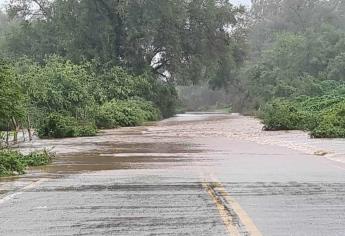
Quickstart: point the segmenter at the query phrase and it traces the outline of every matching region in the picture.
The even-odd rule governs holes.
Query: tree
[[[9,8],[12,15],[22,20],[22,26],[9,36],[8,53],[23,56],[21,55],[33,56],[36,61],[43,62],[45,54],[56,54],[78,63],[84,60],[98,60],[103,64],[121,66],[137,74],[141,74],[148,70],[154,72],[156,76],[171,82],[195,82],[213,78],[225,68],[233,68],[240,55],[236,43],[242,41],[235,37],[243,17],[244,9],[236,7],[225,0],[169,0],[165,1],[153,0],[135,0],[131,1],[125,0],[75,1],[69,0],[41,1],[32,1],[31,5],[26,1],[12,0]],[[36,3],[35,9],[29,6]]]
[[[21,92],[20,88],[16,82],[15,74],[12,68],[4,61],[0,59],[0,123],[5,124],[7,131],[9,131],[10,127],[14,127],[15,129],[14,141],[17,142],[17,133],[19,129],[19,124],[18,120],[22,118],[25,112],[23,95]]]

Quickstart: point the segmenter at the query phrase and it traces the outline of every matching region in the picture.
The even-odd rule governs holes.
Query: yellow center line
[[[208,175],[208,178],[204,181],[202,185],[213,201],[216,206],[221,217],[230,236],[234,236],[241,235],[241,233],[246,232],[246,235],[255,236],[262,236],[262,234],[253,221],[247,213],[233,197],[231,197],[222,184],[214,176]],[[236,218],[230,214],[229,209],[230,209],[236,214]],[[239,221],[241,224],[240,226]]]
[[[231,217],[229,217],[228,212],[224,205],[222,203],[217,197],[215,193],[212,189],[210,185],[207,183],[203,183],[203,186],[216,206],[220,215],[220,216],[222,219],[226,228],[226,229],[230,236],[240,236],[240,234],[236,226],[236,225]]]
[[[223,186],[218,181],[217,183],[218,185],[216,189],[219,192],[229,205],[229,206],[237,215],[244,226],[246,230],[247,233],[252,236],[262,236],[262,234],[256,226],[252,219],[250,217],[247,213],[240,205],[235,199],[228,194]]]

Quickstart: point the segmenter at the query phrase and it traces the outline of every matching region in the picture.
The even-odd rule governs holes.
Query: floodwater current
[[[236,114],[208,113],[186,113],[163,121],[148,123],[144,126],[115,129],[102,131],[95,137],[41,140],[37,139],[30,143],[25,143],[18,147],[23,153],[46,148],[58,154],[51,165],[30,169],[26,175],[19,177],[4,178],[0,180],[0,194],[20,187],[37,178],[50,177],[60,177],[68,174],[107,170],[159,168],[163,165],[180,166],[193,162],[193,165],[204,162],[212,153],[205,151],[201,144],[196,143],[194,139],[219,137],[252,142],[259,144],[287,148],[311,155],[322,156],[330,160],[345,164],[345,139],[312,139],[306,132],[298,131],[277,131],[271,132],[263,131],[261,122],[257,119]]]
[[[310,139],[307,133],[299,131],[263,131],[259,120],[235,114],[207,113],[187,113],[159,122],[149,123],[144,126],[101,131],[96,137],[43,140],[37,139],[30,143],[25,143],[18,147],[23,153],[47,147],[57,154],[50,166],[29,169],[27,175],[0,179],[0,235],[217,235],[344,235],[345,209],[345,139]]]

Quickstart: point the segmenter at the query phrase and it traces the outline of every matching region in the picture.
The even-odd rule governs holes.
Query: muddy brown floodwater
[[[25,176],[0,179],[0,235],[271,235],[345,235],[345,141],[341,139],[310,139],[306,133],[298,131],[280,132],[264,132],[259,120],[234,114],[200,113],[189,113],[145,126],[102,131],[97,137],[50,140],[36,140],[18,147],[24,152],[45,148],[51,149],[58,154],[51,165],[30,169]]]

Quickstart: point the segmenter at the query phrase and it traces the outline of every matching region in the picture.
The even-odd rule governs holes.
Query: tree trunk
[[[22,129],[23,139],[24,143],[26,141],[25,134],[25,130],[22,125]]]
[[[20,130],[19,124],[17,122],[13,116],[12,118],[12,122],[15,129],[14,132],[14,136],[13,141],[15,144],[18,143],[18,133]]]
[[[29,137],[29,141],[32,141],[32,137],[31,126],[30,116],[28,114],[27,118],[27,122],[28,128],[27,127]]]
[[[7,127],[6,138],[6,145],[8,148],[9,144],[9,131],[10,127],[9,123],[7,123]]]

